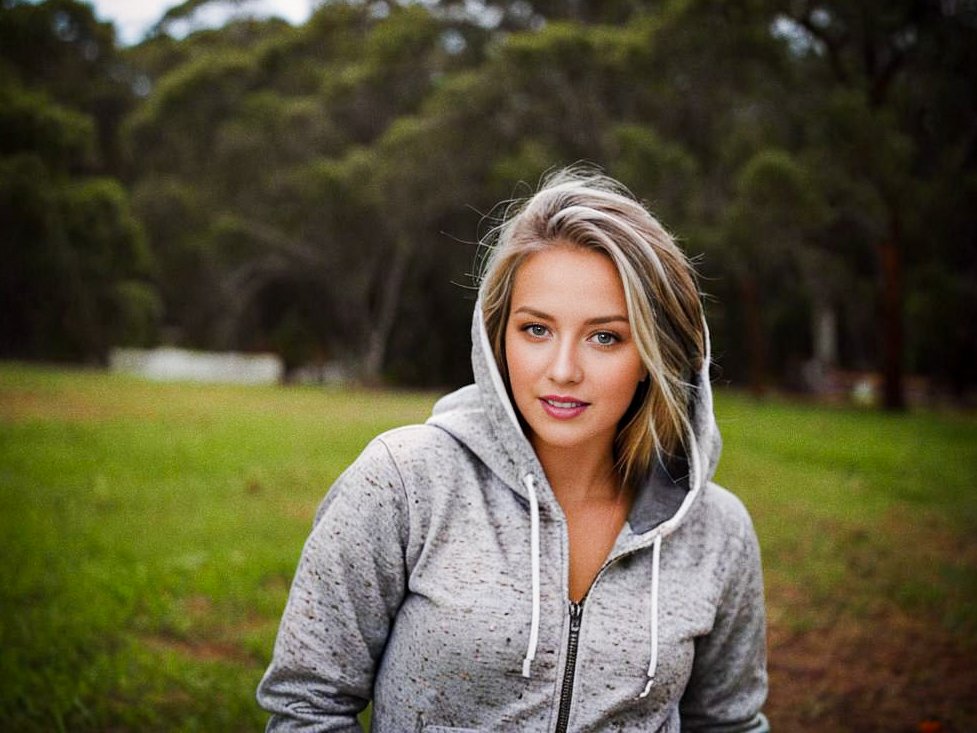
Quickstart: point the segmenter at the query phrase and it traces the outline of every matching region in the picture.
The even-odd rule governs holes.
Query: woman
[[[693,270],[670,236],[644,208],[607,177],[570,169],[557,174],[502,226],[484,269],[472,330],[475,383],[439,400],[427,424],[396,429],[376,438],[328,492],[304,548],[268,670],[258,690],[259,702],[273,714],[269,730],[358,730],[356,716],[372,699],[374,731],[444,733],[448,731],[765,731],[760,708],[766,696],[764,609],[759,549],[748,513],[732,494],[710,482],[720,451],[709,381],[709,345]]]

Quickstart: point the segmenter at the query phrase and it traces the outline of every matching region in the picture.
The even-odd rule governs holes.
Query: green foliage
[[[767,149],[759,152],[740,169],[735,185],[736,198],[729,209],[731,239],[739,247],[751,248],[754,253],[777,251],[801,251],[805,238],[810,239],[826,219],[827,213],[823,204],[817,199],[818,191],[811,184],[811,175],[791,156],[783,150]]]
[[[227,116],[241,97],[252,85],[253,61],[249,55],[235,51],[225,51],[208,56],[203,56],[175,69],[158,82],[151,96],[127,123],[126,133],[131,156],[139,155],[140,169],[148,173],[166,173],[176,170],[194,175],[210,172],[209,159],[215,143],[217,126],[213,123]]]
[[[116,54],[114,29],[111,24],[98,22],[90,5],[72,0],[46,0],[37,4],[18,0],[0,4],[0,67],[5,73],[32,87],[43,89],[66,106],[91,114],[111,112],[103,118],[108,124],[117,111],[108,109],[123,100],[126,94],[124,80],[111,73]]]
[[[507,187],[515,189],[522,185],[522,194],[527,193],[542,177],[544,173],[552,168],[552,161],[557,157],[553,151],[546,143],[532,139],[527,139],[520,142],[517,148],[509,153],[501,155],[492,162],[489,179],[493,189],[503,190]]]
[[[677,142],[664,140],[652,127],[627,122],[612,128],[613,143],[617,150],[613,172],[620,180],[628,181],[635,194],[646,199],[655,213],[677,231],[692,219],[695,211],[695,187],[699,174],[699,166],[694,157]]]
[[[107,178],[64,179],[52,176],[38,156],[23,154],[0,159],[0,210],[8,227],[2,241],[2,254],[7,266],[0,281],[6,314],[0,334],[0,350],[10,356],[103,358],[109,345],[149,341],[160,319],[159,302],[147,278],[152,274],[153,259],[147,249],[141,225],[131,213],[127,194],[117,181]]]
[[[154,344],[158,327],[162,320],[163,310],[162,302],[155,288],[144,281],[132,279],[116,281],[111,294],[108,306],[114,314],[114,343],[121,345],[147,347]]]
[[[122,70],[116,64],[113,27],[96,22],[89,6],[67,0],[50,0],[36,5],[17,2],[0,5],[0,111],[0,218],[5,223],[0,249],[5,265],[0,281],[0,298],[5,314],[0,331],[0,355],[21,357],[103,359],[111,344],[151,341],[161,316],[158,298],[150,281],[154,273],[154,258],[146,242],[142,223],[133,216],[127,190],[108,172],[119,160],[115,128],[129,98]]]
[[[469,243],[498,201],[527,191],[547,169],[584,160],[601,165],[647,202],[698,261],[712,296],[715,346],[728,357],[728,378],[786,382],[814,357],[816,322],[829,315],[838,324],[834,367],[865,370],[903,360],[963,392],[975,385],[966,286],[977,265],[972,207],[974,86],[968,72],[977,62],[973,8],[966,4],[877,3],[679,0],[650,4],[491,0],[476,13],[470,3],[321,3],[303,26],[240,16],[222,28],[194,30],[194,19],[207,1],[190,0],[171,9],[143,43],[118,51],[111,26],[96,21],[90,8],[72,0],[7,3],[0,8],[0,151],[9,170],[28,170],[15,156],[32,154],[47,168],[36,179],[58,189],[71,176],[116,176],[130,190],[147,245],[106,244],[106,250],[136,257],[147,248],[155,265],[135,263],[119,282],[155,276],[161,307],[139,306],[139,323],[155,312],[175,339],[202,347],[262,348],[303,338],[309,343],[288,353],[326,355],[405,379],[454,383],[466,380],[466,360],[452,355],[468,331],[456,284],[467,285],[475,252]],[[26,219],[13,227],[61,239],[38,262],[67,262],[73,246],[61,226],[79,236],[77,212],[40,212],[42,202],[75,200],[65,192],[27,193],[28,178],[17,173],[4,190],[20,191]],[[108,326],[82,328],[65,351],[77,354]],[[98,228],[106,237],[128,229],[121,204],[117,224]],[[952,323],[947,341],[932,339],[933,323]],[[40,354],[60,337],[31,336]],[[118,300],[113,284],[89,301]],[[46,329],[63,329],[57,317],[37,316]],[[193,32],[175,39],[176,22]]]
[[[61,172],[91,168],[95,161],[96,153],[96,144],[93,120],[89,116],[57,104],[44,93],[23,89],[14,82],[0,86],[0,155],[6,156],[22,153],[29,153],[39,156],[48,168]]]
[[[131,215],[127,193],[117,181],[110,178],[90,178],[71,182],[65,191],[65,213],[66,233],[72,241],[78,242],[86,261],[86,276],[95,281],[111,281],[126,273],[149,274],[152,262],[150,254],[146,247],[140,222]]]

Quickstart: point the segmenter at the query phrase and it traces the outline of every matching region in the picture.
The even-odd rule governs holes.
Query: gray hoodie
[[[707,360],[696,380],[692,416],[694,439],[688,460],[655,467],[640,487],[625,525],[581,605],[568,603],[568,537],[566,519],[520,426],[499,374],[476,305],[472,328],[474,383],[440,399],[426,424],[398,428],[375,438],[334,484],[320,507],[301,556],[276,641],[273,660],[258,688],[258,702],[272,714],[268,730],[359,731],[355,715],[373,700],[372,730],[384,733],[462,733],[468,731],[763,731],[767,723],[759,711],[766,695],[764,604],[759,548],[750,518],[740,500],[711,481],[722,445],[713,414]]]

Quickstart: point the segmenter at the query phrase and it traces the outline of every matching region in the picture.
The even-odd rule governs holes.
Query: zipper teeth
[[[556,728],[554,733],[566,733],[568,724],[575,673],[576,659],[580,628],[582,621],[583,605],[587,593],[580,603],[569,601],[569,609],[571,621],[568,643],[567,661],[563,681]],[[607,562],[600,568],[591,585],[591,589],[603,573],[605,569],[615,562],[638,552],[638,550],[633,549]]]
[[[570,616],[571,622],[568,643],[567,661],[563,681],[556,729],[556,733],[566,733],[568,724],[575,672],[576,659],[583,608],[581,604],[570,601]]]

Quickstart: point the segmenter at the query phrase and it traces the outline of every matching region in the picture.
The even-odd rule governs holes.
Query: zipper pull
[[[570,628],[571,632],[575,632],[579,631],[581,625],[583,609],[582,603],[580,604],[569,600]]]

